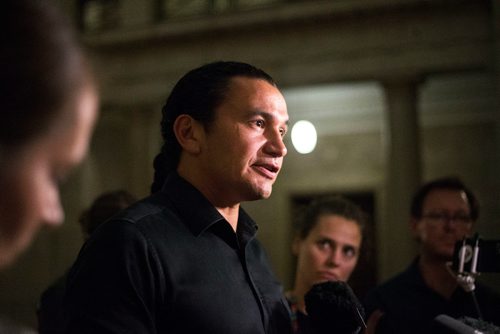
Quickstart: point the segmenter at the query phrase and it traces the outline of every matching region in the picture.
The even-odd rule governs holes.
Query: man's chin
[[[261,195],[261,199],[268,199],[271,195],[271,191],[264,193]]]
[[[260,200],[267,199],[270,197],[270,192],[252,192],[251,194],[247,194],[244,198],[241,199],[242,203],[244,201],[248,202]]]
[[[271,196],[272,190],[272,185],[268,185],[270,186],[258,187],[258,188],[256,192],[257,196],[257,199],[267,199]]]
[[[261,199],[266,199],[270,198],[270,197],[272,193],[272,188],[269,189],[269,190],[263,193],[262,192]]]
[[[452,261],[453,259],[453,249],[445,249],[447,250],[442,250],[438,255],[442,261]]]

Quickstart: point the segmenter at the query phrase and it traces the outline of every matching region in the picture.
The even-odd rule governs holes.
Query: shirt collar
[[[419,267],[419,262],[420,256],[416,256],[409,266],[406,271],[406,275],[410,277],[411,277],[411,281],[418,286],[427,288],[427,284],[425,282]]]
[[[204,196],[200,191],[187,181],[180,176],[175,172],[171,172],[168,176],[162,188],[161,192],[167,196],[173,204],[179,215],[194,235],[198,236],[214,224],[222,221],[226,222],[224,218],[217,210]],[[249,237],[255,235],[257,228],[256,224],[240,206],[238,218],[238,228]]]

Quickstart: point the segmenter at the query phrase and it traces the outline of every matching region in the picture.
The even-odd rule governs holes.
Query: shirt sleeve
[[[67,333],[114,333],[141,333],[148,334],[157,333],[155,317],[161,304],[160,299],[162,295],[162,272],[154,249],[143,234],[134,223],[117,220],[106,223],[94,233],[89,241],[85,244],[69,274],[64,302],[68,322]]]

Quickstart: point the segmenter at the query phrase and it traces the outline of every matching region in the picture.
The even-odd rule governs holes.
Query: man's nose
[[[287,153],[287,149],[282,136],[281,132],[278,130],[273,130],[269,136],[267,145],[266,145],[268,153],[275,157],[284,157]]]

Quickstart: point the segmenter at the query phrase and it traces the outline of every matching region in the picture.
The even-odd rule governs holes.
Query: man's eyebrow
[[[273,113],[266,111],[258,109],[253,109],[255,110],[251,110],[248,114],[250,116],[262,116],[263,118],[270,119],[275,119],[278,117],[275,117]],[[289,126],[290,122],[289,118],[288,117],[284,123],[287,126]]]
[[[335,242],[335,240],[327,236],[323,235],[319,234],[321,235],[318,235],[318,239],[323,240],[324,242],[324,240],[328,241]]]

